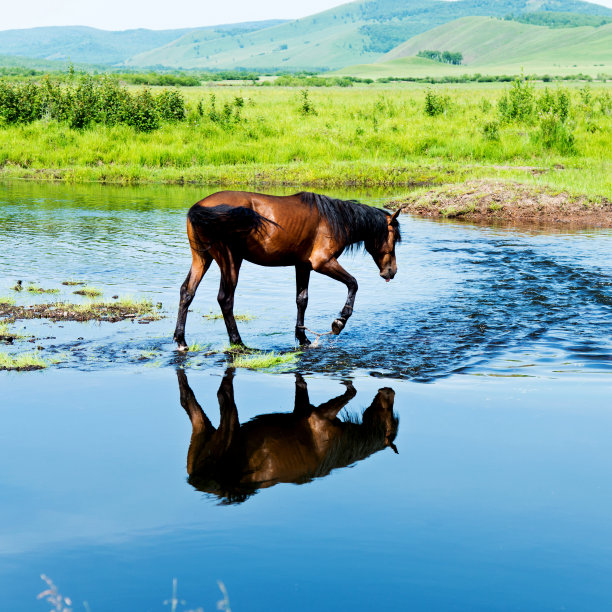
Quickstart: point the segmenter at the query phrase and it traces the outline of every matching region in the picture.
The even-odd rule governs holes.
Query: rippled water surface
[[[187,323],[187,340],[200,348],[182,359],[171,343],[179,287],[191,263],[184,230],[186,209],[207,191],[193,188],[116,188],[14,183],[0,186],[0,294],[27,303],[58,298],[11,292],[16,279],[60,290],[59,298],[79,300],[61,281],[83,279],[109,296],[129,294],[162,303],[163,320],[147,324],[18,322],[14,327],[35,337],[42,354],[60,361],[45,372],[0,373],[0,607],[13,610],[46,609],[34,596],[43,589],[40,573],[50,576],[78,610],[163,610],[176,580],[177,610],[215,609],[222,596],[217,579],[227,588],[232,610],[384,609],[501,610],[607,609],[612,600],[611,449],[612,299],[611,231],[509,230],[403,218],[396,279],[384,284],[367,254],[344,256],[340,261],[360,282],[355,311],[342,335],[303,353],[288,372],[226,372],[224,322],[205,317],[220,312],[216,300],[219,275],[213,266],[201,285]],[[293,269],[268,269],[244,264],[237,291],[236,311],[253,317],[238,324],[245,343],[259,349],[284,351],[294,348],[295,286]],[[305,325],[318,332],[326,331],[347,297],[345,287],[314,273]],[[374,203],[399,194],[333,193]],[[14,353],[34,346],[26,341],[0,348]]]

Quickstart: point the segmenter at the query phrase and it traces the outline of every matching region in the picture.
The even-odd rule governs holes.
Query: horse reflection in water
[[[225,504],[241,503],[260,489],[270,487],[280,482],[302,484],[327,475],[334,469],[348,466],[388,447],[398,452],[394,443],[400,421],[393,411],[394,391],[387,387],[380,389],[360,420],[354,417],[338,418],[338,414],[357,393],[350,381],[345,383],[346,389],[343,394],[317,406],[310,404],[307,386],[301,375],[296,374],[294,409],[292,413],[273,413],[260,415],[246,423],[240,424],[233,389],[233,369],[227,369],[217,394],[220,411],[220,425],[215,428],[202,409],[189,385],[184,370],[177,370],[181,404],[189,416],[192,426],[192,432],[187,461],[188,482],[198,490],[214,495]]]

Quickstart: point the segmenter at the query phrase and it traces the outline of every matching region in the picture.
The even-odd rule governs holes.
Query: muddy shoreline
[[[387,208],[428,218],[457,219],[479,223],[511,225],[555,225],[571,228],[612,228],[612,201],[603,198],[599,200],[590,199],[584,196],[574,196],[564,192],[554,193],[541,188],[514,182],[490,181],[483,180],[443,186],[389,202]]]
[[[0,320],[11,323],[17,320],[38,319],[47,319],[55,322],[62,321],[76,321],[81,322],[92,321],[117,322],[127,320],[136,320],[142,324],[161,319],[158,309],[152,307],[144,309],[138,305],[95,303],[83,306],[62,302],[37,304],[28,306],[18,305],[12,303],[0,302]]]

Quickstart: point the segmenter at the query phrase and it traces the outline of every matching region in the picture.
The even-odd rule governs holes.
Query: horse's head
[[[392,215],[385,213],[387,221],[385,233],[377,236],[372,240],[365,241],[365,247],[372,257],[380,270],[380,275],[387,283],[393,278],[397,272],[397,268],[395,252],[395,244],[401,240],[399,225],[397,218],[400,211],[398,210]]]

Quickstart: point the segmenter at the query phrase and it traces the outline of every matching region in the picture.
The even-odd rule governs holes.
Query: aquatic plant
[[[85,286],[80,289],[73,291],[73,294],[86,296],[92,298],[103,295],[103,291],[95,287],[89,286]]]
[[[255,352],[244,354],[240,354],[234,355],[231,362],[234,367],[247,368],[245,369],[259,370],[273,368],[282,365],[286,366],[294,364],[301,353],[297,351],[289,353],[278,353],[274,351],[268,352]]]
[[[14,340],[18,339],[23,338],[23,336],[11,330],[9,326],[6,322],[0,322],[0,341],[12,343]]]
[[[55,288],[46,289],[39,286],[35,284],[29,284],[25,289],[28,293],[43,294],[50,294],[59,293],[59,289]]]
[[[42,359],[37,351],[25,353],[18,355],[11,355],[0,351],[0,370],[8,370],[27,371],[47,368],[49,364],[46,360]]]

